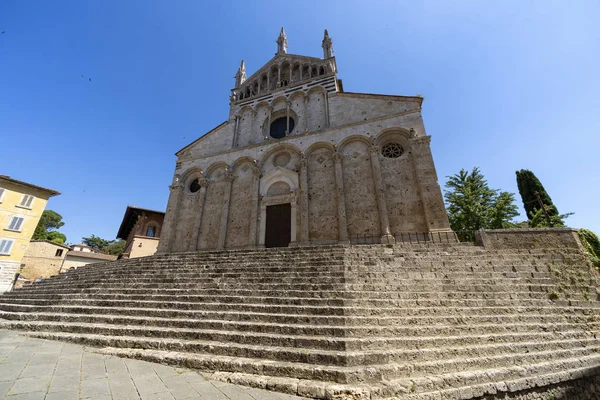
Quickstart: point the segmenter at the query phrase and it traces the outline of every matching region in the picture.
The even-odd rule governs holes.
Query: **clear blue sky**
[[[600,98],[600,2],[594,1],[338,1],[268,2],[165,0],[40,1],[0,0],[0,71],[0,173],[63,192],[47,205],[64,216],[64,232],[72,244],[91,234],[114,239],[127,204],[156,209],[165,209],[177,151],[227,118],[229,90],[241,58],[246,59],[249,75],[274,55],[279,28],[286,27],[290,53],[321,57],[322,29],[327,28],[332,38],[339,71],[346,91],[425,96],[423,112],[440,181],[464,168],[480,167],[492,187],[517,193],[515,169],[531,169],[539,177],[561,212],[576,212],[568,221],[573,227],[588,227],[600,233],[597,201],[600,197]]]

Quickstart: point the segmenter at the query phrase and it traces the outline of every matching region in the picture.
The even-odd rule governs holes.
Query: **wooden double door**
[[[266,219],[265,242],[265,247],[288,247],[291,241],[291,206],[290,202],[285,204],[281,204],[269,206],[266,207]]]

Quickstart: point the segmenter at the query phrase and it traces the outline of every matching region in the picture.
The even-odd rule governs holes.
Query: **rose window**
[[[389,143],[385,145],[384,145],[381,150],[382,155],[387,158],[399,158],[404,153],[404,149],[403,148],[400,144],[396,143]]]

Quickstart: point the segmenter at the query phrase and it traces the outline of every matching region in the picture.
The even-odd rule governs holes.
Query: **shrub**
[[[593,232],[587,229],[579,229],[578,233],[581,240],[592,263],[595,267],[600,269],[600,240],[597,235]]]

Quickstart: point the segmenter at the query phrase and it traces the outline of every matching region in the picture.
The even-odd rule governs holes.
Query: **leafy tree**
[[[111,255],[115,255],[119,256],[120,255],[125,251],[125,247],[126,243],[124,240],[120,239],[115,241],[103,248],[104,251]]]
[[[546,207],[546,211],[548,212],[548,219],[542,209],[543,208],[538,209],[531,217],[529,223],[529,227],[534,228],[557,227],[564,227],[565,225],[564,220],[574,213],[570,213],[558,215],[549,211],[555,210],[554,206],[549,207]]]
[[[444,195],[447,205],[451,227],[456,231],[472,231],[482,229],[493,229],[508,228],[513,226],[512,219],[519,214],[515,203],[514,194],[489,188],[488,184],[478,167],[469,172],[463,169],[457,174],[449,177],[445,185],[447,189]]]
[[[121,239],[117,240],[109,240],[103,239],[92,234],[91,237],[86,237],[82,238],[83,244],[112,255],[121,255],[124,251],[126,242]]]
[[[581,239],[592,264],[596,266],[596,268],[600,268],[600,240],[597,235],[593,232],[587,229],[579,229],[578,233]]]
[[[107,246],[114,242],[109,240],[103,239],[92,234],[91,237],[83,237],[82,239],[82,243],[93,248],[98,250],[102,250]]]
[[[46,240],[47,240],[61,244],[64,244],[66,241],[66,237],[63,233],[56,231],[49,231],[46,236]]]
[[[50,240],[59,243],[66,243],[66,236],[55,230],[64,226],[64,222],[62,222],[62,215],[52,210],[44,210],[36,227],[32,238],[35,240]]]
[[[517,184],[528,219],[532,220],[537,212],[541,208],[536,196],[535,193],[538,192],[541,200],[545,207],[550,217],[558,216],[559,214],[550,197],[539,180],[532,171],[522,169],[516,172],[517,180]],[[562,221],[560,226],[563,226]]]

